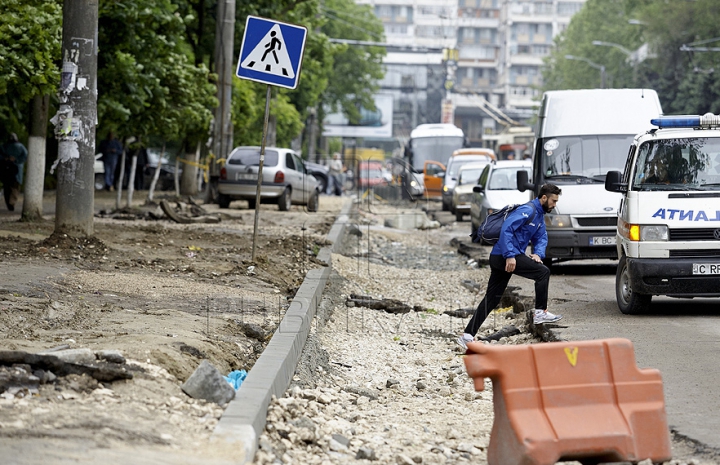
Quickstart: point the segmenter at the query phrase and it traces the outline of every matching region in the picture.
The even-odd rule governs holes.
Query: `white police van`
[[[648,309],[653,295],[664,295],[676,297],[720,297],[720,115],[707,114],[703,116],[662,116],[650,121],[658,128],[636,136],[630,148],[624,172],[612,171],[607,173],[605,189],[623,194],[618,214],[617,233],[617,248],[619,259],[616,276],[616,295],[619,308],[624,314],[638,314]]]

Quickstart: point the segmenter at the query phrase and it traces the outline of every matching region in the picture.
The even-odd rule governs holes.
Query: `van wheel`
[[[318,191],[313,191],[310,195],[307,205],[307,210],[310,212],[317,212],[319,208],[319,195]]]
[[[254,199],[250,199],[252,200],[247,200],[248,204],[248,209],[250,209],[254,210],[256,207],[256,200]]]
[[[444,201],[441,201],[442,207],[442,211],[448,211],[450,210],[450,206]]]
[[[290,188],[286,188],[283,193],[278,199],[278,207],[280,211],[286,211],[290,210],[291,206],[291,193]]]
[[[464,214],[456,210],[455,213],[456,220],[457,222],[461,222],[463,219]]]
[[[218,202],[219,208],[224,208],[222,209],[229,208],[229,207],[231,200],[229,196],[225,194],[219,194],[218,197]]]
[[[616,275],[616,297],[619,309],[623,314],[636,315],[646,312],[649,308],[651,301],[653,295],[638,294],[631,289],[630,278],[626,257],[623,255],[619,260]]]

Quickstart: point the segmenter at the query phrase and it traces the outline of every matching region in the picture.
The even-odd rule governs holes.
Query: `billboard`
[[[357,137],[380,138],[392,138],[393,108],[393,96],[389,94],[375,94],[374,99],[376,110],[372,111],[361,107],[361,118],[359,123],[355,125],[351,125],[346,117],[340,113],[331,113],[327,115],[323,121],[323,136],[328,137]]]

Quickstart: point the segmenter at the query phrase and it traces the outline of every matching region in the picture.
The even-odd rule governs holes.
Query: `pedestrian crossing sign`
[[[249,15],[247,19],[236,73],[238,77],[272,85],[293,89],[297,87],[307,33],[307,29],[304,27]]]

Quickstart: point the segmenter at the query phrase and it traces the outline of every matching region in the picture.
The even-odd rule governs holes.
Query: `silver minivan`
[[[280,211],[288,211],[292,204],[306,205],[308,210],[314,212],[319,208],[319,184],[315,177],[306,171],[303,160],[292,149],[273,147],[266,147],[262,174],[261,203],[276,203]],[[234,148],[221,169],[218,187],[218,203],[221,208],[228,208],[232,200],[246,200],[252,210],[256,207],[256,199],[260,154],[260,146],[242,146]]]

